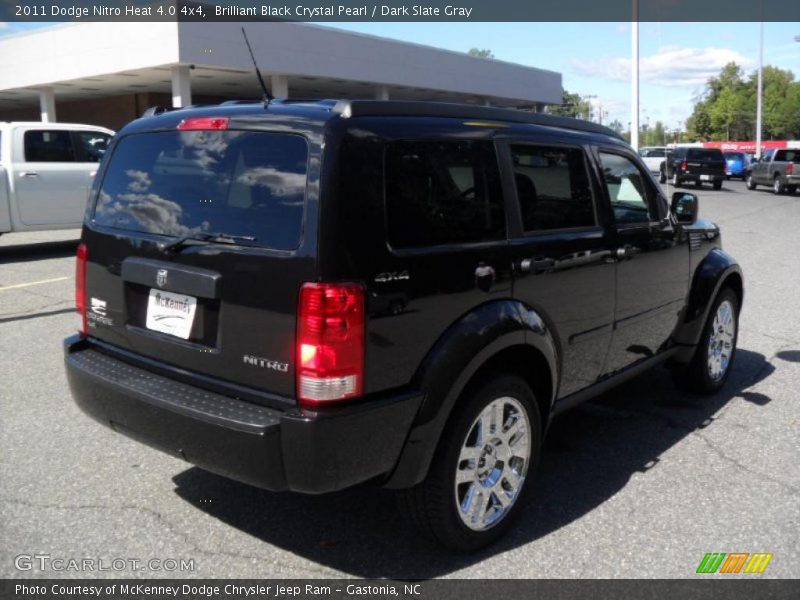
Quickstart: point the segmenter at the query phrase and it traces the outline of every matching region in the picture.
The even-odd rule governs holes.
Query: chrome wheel
[[[781,194],[783,191],[783,186],[781,182],[779,177],[775,177],[773,186],[773,190],[775,194]]]
[[[510,512],[522,488],[530,459],[530,423],[524,407],[517,399],[510,397],[501,397],[490,402],[473,422],[462,445],[456,470],[454,491],[457,511],[463,524],[473,531],[487,530],[498,523]]]
[[[734,349],[736,323],[733,305],[729,300],[725,300],[719,306],[713,320],[708,347],[707,367],[710,379],[714,382],[720,381],[727,372]]]

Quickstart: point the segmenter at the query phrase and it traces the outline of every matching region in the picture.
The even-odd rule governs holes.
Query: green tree
[[[731,62],[723,68],[718,76],[710,78],[702,94],[696,99],[693,113],[687,121],[687,128],[690,139],[703,141],[710,140],[754,139],[755,135],[755,126],[757,98],[757,73],[753,72],[746,78],[741,67]],[[766,65],[763,70],[763,109],[762,132],[764,139],[793,138],[800,136],[800,82],[795,81],[793,72]]]
[[[469,55],[481,58],[494,59],[495,57],[493,53],[490,49],[481,49],[476,47],[472,47],[468,52]]]
[[[562,105],[550,105],[548,111],[550,114],[590,120],[592,112],[592,107],[589,101],[576,93],[571,93],[563,89],[562,96]]]
[[[695,107],[693,114],[687,120],[686,124],[687,134],[690,141],[705,141],[710,139],[712,131],[711,119],[708,108],[705,102],[700,102]]]

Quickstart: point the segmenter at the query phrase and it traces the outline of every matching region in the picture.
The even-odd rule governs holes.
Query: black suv
[[[697,197],[678,192],[669,203],[635,152],[610,129],[577,120],[502,109],[430,103],[360,101],[273,103],[183,109],[141,118],[115,136],[97,176],[78,251],[76,298],[84,329],[64,342],[67,372],[74,399],[86,413],[107,426],[211,471],[266,489],[322,493],[368,481],[399,490],[404,507],[425,532],[450,548],[475,549],[501,536],[523,504],[553,415],[655,365],[669,361],[679,382],[712,393],[724,385],[734,358],[743,287],[740,267],[721,247],[718,227],[697,219]]]
[[[705,183],[711,183],[714,190],[721,190],[723,181],[727,178],[726,171],[726,161],[721,150],[714,148],[684,147],[675,148],[669,152],[667,159],[660,173],[660,180],[663,184],[669,179],[674,187],[678,187],[687,182],[692,182],[698,187]]]

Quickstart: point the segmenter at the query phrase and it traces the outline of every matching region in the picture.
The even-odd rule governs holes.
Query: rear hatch
[[[686,174],[714,177],[721,177],[725,175],[726,163],[723,155],[721,151],[717,149],[697,148],[689,148],[686,157]]]
[[[101,183],[93,211],[83,235],[88,255],[86,282],[88,335],[128,354],[134,360],[156,361],[152,365],[177,369],[182,376],[206,377],[209,383],[254,388],[267,399],[294,396],[294,356],[297,298],[301,282],[315,279],[315,259],[302,251],[309,147],[307,138],[290,133],[234,130],[172,130],[128,134],[117,141]]]
[[[724,156],[726,164],[726,174],[740,174],[744,169],[744,165],[745,157],[743,153],[726,153]]]

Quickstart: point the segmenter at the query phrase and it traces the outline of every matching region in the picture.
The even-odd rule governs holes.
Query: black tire
[[[775,175],[773,182],[773,194],[779,195],[783,194],[785,190],[785,187],[781,180],[780,175]]]
[[[747,189],[751,190],[755,190],[757,186],[757,184],[754,179],[752,175],[753,174],[748,174],[745,179]]]
[[[682,183],[679,177],[676,169],[673,173],[673,175],[671,179],[672,186],[676,188],[681,187]]]
[[[662,164],[662,166],[659,172],[659,181],[661,184],[665,184],[667,182],[667,178],[666,174],[665,169]]]
[[[512,526],[515,518],[524,507],[532,486],[530,482],[537,467],[541,451],[541,420],[533,392],[523,379],[512,375],[498,375],[471,387],[457,404],[443,433],[425,480],[413,488],[401,490],[398,496],[398,505],[403,515],[411,521],[423,535],[450,549],[463,552],[473,551],[495,542]],[[469,461],[459,461],[462,449],[468,442],[478,416],[494,401],[504,398],[514,398],[526,412],[528,419],[528,439],[530,451],[527,470],[513,502],[497,522],[480,531],[472,530],[462,521],[457,504],[456,476],[460,466]],[[476,487],[487,494],[492,501],[492,493]],[[461,486],[478,485],[466,483]]]
[[[721,190],[722,186],[722,182],[721,180],[719,181],[715,181],[713,184],[713,189],[719,191],[717,190]]]
[[[695,187],[699,188],[702,187],[702,182],[699,180],[694,181]]]
[[[692,360],[686,367],[673,369],[673,379],[680,388],[707,395],[715,394],[724,386],[733,368],[736,355],[738,336],[739,301],[734,291],[729,287],[725,287],[720,292],[712,305],[711,309]],[[734,327],[732,347],[727,364],[721,377],[712,379],[709,366],[709,349],[715,317],[720,307],[724,302],[729,302],[733,312],[732,315]]]

